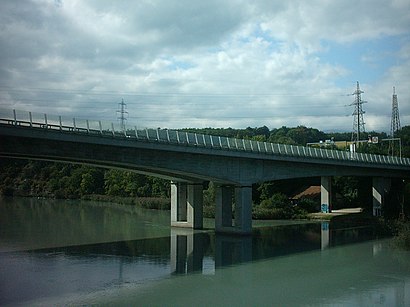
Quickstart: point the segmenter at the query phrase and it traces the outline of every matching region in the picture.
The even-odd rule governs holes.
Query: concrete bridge
[[[104,167],[124,169],[171,180],[171,226],[202,228],[203,182],[208,181],[216,182],[216,214],[215,223],[216,231],[249,234],[252,229],[252,184],[267,181],[303,177],[322,177],[322,203],[331,207],[331,176],[366,176],[373,177],[373,214],[380,214],[381,206],[391,178],[408,178],[410,174],[410,159],[286,145],[190,133],[164,129],[137,129],[136,127],[124,129],[99,121],[82,120],[13,110],[0,110],[0,156],[14,158],[35,159],[87,164]],[[234,204],[234,218],[232,218],[232,204]]]

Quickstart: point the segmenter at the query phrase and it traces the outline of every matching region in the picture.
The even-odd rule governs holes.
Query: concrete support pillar
[[[248,234],[252,232],[252,186],[218,186],[216,189],[216,200],[215,227],[217,232]],[[234,205],[235,218],[232,220],[232,205]]]
[[[178,183],[176,182],[171,181],[170,187],[171,191],[171,224],[178,221],[177,215],[178,213],[178,207],[177,209],[178,203],[178,198],[177,200],[178,194]]]
[[[235,218],[234,225],[237,230],[242,233],[252,233],[252,187],[250,186],[235,187]]]
[[[215,220],[216,232],[226,227],[232,227],[232,215],[233,193],[233,187],[229,186],[216,186],[216,203]]]
[[[202,229],[203,225],[203,197],[202,193],[203,189],[202,183],[171,182],[171,226],[182,227],[188,227],[198,229]]]
[[[332,209],[332,177],[331,177],[325,176],[327,177],[321,177],[321,211],[323,212],[330,213]]]
[[[387,178],[378,177],[374,177],[373,180],[372,188],[373,204],[373,216],[381,216],[382,214],[382,207],[384,203],[386,195],[389,191],[391,186],[391,179]]]
[[[197,229],[203,229],[203,183],[189,183],[187,187],[187,221],[191,226],[192,228]]]
[[[187,194],[186,183],[178,182],[171,182],[171,225],[174,226],[173,223],[184,222],[188,221],[187,220],[186,214],[187,210],[186,202]]]
[[[178,183],[177,204],[177,217],[178,221],[186,222],[187,220],[187,184],[185,183],[179,182],[181,183]]]

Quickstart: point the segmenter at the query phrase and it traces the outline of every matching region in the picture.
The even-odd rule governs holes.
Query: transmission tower
[[[399,115],[399,113],[397,95],[395,92],[395,87],[393,87],[392,104],[391,126],[390,135],[391,139],[389,143],[389,154],[394,155],[395,146],[394,145],[395,138],[397,135],[397,131],[401,130]]]
[[[357,86],[356,90],[352,95],[356,95],[355,101],[351,104],[349,105],[354,106],[354,112],[351,114],[354,116],[353,125],[353,129],[351,141],[354,143],[358,143],[360,140],[360,136],[361,132],[365,132],[365,123],[363,118],[363,114],[365,113],[362,108],[362,104],[367,102],[361,100],[361,94],[364,93],[360,88],[359,86],[359,82],[357,80]]]
[[[400,123],[399,114],[398,104],[397,95],[395,92],[395,87],[393,87],[392,103],[392,107],[391,126],[390,135],[393,139],[394,138],[397,131],[401,129]]]
[[[118,104],[118,110],[116,111],[117,113],[117,119],[120,120],[120,126],[122,131],[125,131],[125,123],[127,119],[128,112],[124,109],[126,109],[126,103],[125,105],[123,98],[121,102],[121,103]]]

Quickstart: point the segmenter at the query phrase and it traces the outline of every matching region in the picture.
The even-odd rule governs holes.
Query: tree
[[[260,201],[261,200],[265,200],[270,198],[277,190],[274,182],[265,182],[260,184],[259,184],[257,188],[256,189],[259,194]]]
[[[156,177],[149,177],[150,181],[150,184],[152,188],[152,196],[154,197],[158,197],[169,198],[170,196],[170,181]]]
[[[124,172],[116,169],[111,169],[107,171],[106,171],[104,175],[104,186],[105,194],[113,196],[126,196],[126,194],[124,186]]]
[[[263,126],[263,127],[256,128],[254,134],[256,135],[260,135],[265,137],[266,140],[269,137],[270,133],[270,131],[268,127],[267,126]]]
[[[262,200],[263,201],[259,204],[262,208],[271,209],[278,208],[285,209],[290,207],[291,203],[287,196],[285,194],[281,193],[274,193],[270,198]]]

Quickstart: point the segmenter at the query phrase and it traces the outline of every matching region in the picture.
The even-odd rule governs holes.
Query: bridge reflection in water
[[[34,250],[33,253],[61,253],[78,256],[114,256],[123,257],[128,262],[142,262],[146,261],[164,266],[170,266],[170,274],[184,274],[196,272],[212,273],[225,266],[237,265],[243,263],[262,260],[305,252],[327,249],[334,246],[369,240],[375,238],[376,230],[371,227],[360,227],[338,230],[331,230],[328,222],[308,224],[254,228],[252,236],[245,236],[222,234],[185,228],[172,228],[170,237],[151,238],[116,242],[92,244]],[[120,267],[119,272],[123,272]]]
[[[170,246],[171,274],[184,274],[203,271],[207,274],[220,268],[227,266],[254,261],[259,261],[281,256],[318,250],[325,250],[333,246],[355,243],[373,239],[377,233],[373,227],[359,227],[337,230],[331,230],[329,222],[277,227],[255,228],[252,236],[242,236],[203,232],[187,229],[179,229],[175,228],[171,229]],[[204,262],[209,265],[209,257],[213,260],[214,270],[204,266]]]
[[[178,297],[179,303],[199,296],[208,301],[223,295],[236,302],[248,299],[251,292],[256,303],[264,298],[289,300],[297,298],[291,292],[295,288],[301,296],[319,297],[328,301],[346,294],[356,296],[348,289],[358,289],[367,293],[373,289],[388,289],[395,291],[392,299],[396,302],[405,302],[410,271],[386,250],[386,240],[372,240],[381,236],[373,227],[362,227],[335,229],[325,222],[307,224],[254,228],[252,236],[225,235],[213,232],[188,229],[171,229],[170,236],[124,241],[32,250],[16,254],[11,262],[7,253],[0,254],[5,263],[14,264],[5,267],[9,272],[8,283],[16,286],[15,301],[21,301],[20,279],[13,280],[13,276],[26,276],[25,284],[33,288],[38,293],[61,295],[69,290],[73,292],[86,288],[92,291],[108,290],[110,300],[113,291],[119,291],[113,302],[131,299],[140,302],[149,302],[155,305],[164,305],[169,294],[169,304]],[[52,283],[44,276],[59,276]],[[32,292],[28,291],[23,298],[28,300]],[[386,281],[386,275],[395,277]],[[137,290],[144,284],[144,291]],[[215,291],[215,297],[208,294]]]

